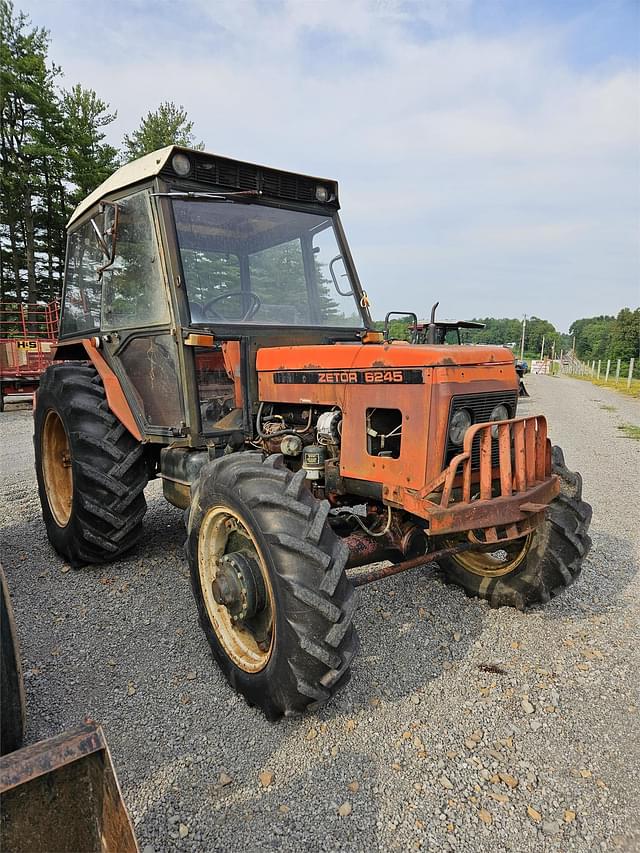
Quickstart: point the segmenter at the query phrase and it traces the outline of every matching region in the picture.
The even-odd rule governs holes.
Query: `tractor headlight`
[[[491,413],[490,418],[491,421],[501,421],[509,419],[509,412],[506,406],[501,404],[495,407]],[[491,431],[492,437],[497,440],[498,434],[498,427],[494,426]]]
[[[472,414],[466,409],[461,409],[455,412],[451,419],[449,429],[449,439],[453,444],[462,445],[464,440],[464,435],[472,423]]]
[[[329,201],[329,192],[327,188],[321,185],[317,185],[315,195],[317,201],[323,203]]]
[[[178,176],[185,177],[191,172],[191,162],[188,156],[181,153],[177,153],[172,157],[171,164],[173,169]]]

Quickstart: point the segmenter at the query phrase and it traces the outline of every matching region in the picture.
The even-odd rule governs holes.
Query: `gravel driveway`
[[[637,785],[640,766],[639,683],[639,521],[640,443],[623,436],[619,423],[640,423],[640,403],[576,379],[528,377],[531,399],[521,405],[521,412],[546,411],[554,441],[563,446],[568,466],[583,472],[586,500],[593,504],[592,550],[577,584],[546,607],[524,615],[509,609],[495,611],[442,584],[434,568],[414,571],[363,589],[356,620],[363,646],[348,687],[318,714],[271,724],[232,692],[213,663],[199,628],[181,548],[184,537],[181,513],[165,503],[156,482],[149,487],[144,541],[127,559],[106,567],[69,570],[48,546],[40,516],[33,469],[31,412],[20,411],[0,414],[2,555],[13,597],[24,659],[29,717],[28,742],[61,732],[89,715],[103,724],[141,847],[145,853],[196,850],[338,850],[583,851],[640,850]]]

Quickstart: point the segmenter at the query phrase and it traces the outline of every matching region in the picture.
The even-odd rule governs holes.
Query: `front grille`
[[[516,417],[517,397],[517,392],[506,391],[483,394],[470,394],[453,396],[451,400],[447,430],[447,441],[444,466],[448,465],[451,459],[462,451],[462,447],[451,442],[449,438],[449,428],[451,419],[457,410],[466,409],[472,414],[473,424],[489,421],[491,413],[495,407],[501,404],[505,405],[509,412],[509,418]],[[478,470],[480,461],[479,436],[473,440],[471,462],[472,470]],[[499,464],[498,447],[498,440],[492,440],[492,463],[495,467]]]
[[[266,196],[301,202],[316,202],[316,188],[319,181],[313,178],[226,159],[203,154],[194,156],[193,180],[197,183],[228,190],[253,190],[261,192]],[[322,185],[327,187],[332,198],[327,204],[337,207],[337,185],[332,181],[321,181]],[[175,177],[169,162],[162,170],[163,176]]]
[[[263,191],[266,195],[271,195],[293,200],[315,202],[316,183],[306,178],[290,174],[278,172],[270,170],[264,170],[262,174],[263,183],[262,187]]]
[[[203,162],[196,162],[194,175],[196,182],[240,190],[259,190],[257,171],[247,167],[243,164],[222,160]]]

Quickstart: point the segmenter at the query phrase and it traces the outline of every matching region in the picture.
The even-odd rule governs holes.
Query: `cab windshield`
[[[331,217],[250,203],[222,200],[172,199],[175,222],[192,323],[254,324],[362,328],[364,324],[356,295],[343,260]]]

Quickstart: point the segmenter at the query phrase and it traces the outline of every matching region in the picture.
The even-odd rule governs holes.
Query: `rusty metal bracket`
[[[359,587],[399,573],[435,562],[444,557],[470,550],[479,550],[477,543],[462,543],[458,545],[423,554],[417,557],[387,566],[375,569],[365,573],[347,574],[353,586]]]
[[[0,757],[0,847],[14,853],[76,853],[81,850],[85,853],[140,853],[129,815],[125,806],[102,728],[90,720],[70,731]]]

